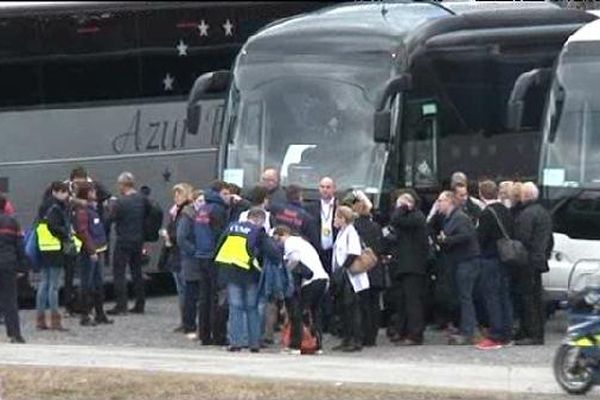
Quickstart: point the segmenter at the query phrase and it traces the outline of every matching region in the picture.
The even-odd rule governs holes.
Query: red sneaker
[[[493,340],[494,339],[485,338],[487,339],[484,339],[476,345],[476,348],[480,350],[494,350],[499,349],[503,347],[503,345],[501,342]]]

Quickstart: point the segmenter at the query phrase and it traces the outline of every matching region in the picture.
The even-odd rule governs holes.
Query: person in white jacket
[[[362,251],[361,239],[353,225],[356,215],[348,206],[340,206],[336,211],[334,221],[335,226],[339,229],[334,245],[332,261],[332,267],[333,275],[337,277],[336,284],[342,286],[337,288],[339,307],[342,311],[342,317],[344,329],[342,342],[332,349],[348,352],[361,351],[363,342],[362,313],[363,302],[361,293],[369,288],[370,284],[367,272],[352,274],[350,268],[355,259],[361,255]]]

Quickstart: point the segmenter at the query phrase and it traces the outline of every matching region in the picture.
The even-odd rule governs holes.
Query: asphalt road
[[[0,345],[0,365],[30,365],[46,367],[71,367],[118,368],[133,370],[204,374],[273,380],[289,382],[301,380],[331,384],[354,384],[387,385],[441,390],[440,400],[444,398],[444,390],[491,391],[498,393],[560,395],[560,390],[554,380],[551,369],[553,355],[562,337],[566,325],[563,315],[559,314],[548,323],[546,345],[530,347],[510,347],[492,351],[481,351],[472,346],[453,347],[445,345],[445,335],[440,332],[428,330],[425,337],[426,345],[411,348],[397,347],[389,342],[381,329],[377,347],[364,349],[361,353],[338,353],[331,350],[338,339],[325,335],[325,354],[318,356],[293,356],[281,354],[277,345],[256,355],[247,353],[231,354],[216,346],[204,347],[180,334],[172,333],[179,320],[176,296],[149,298],[144,315],[129,315],[115,318],[115,324],[95,327],[81,327],[76,319],[65,319],[69,332],[35,331],[35,310],[21,311],[23,330],[28,345]],[[113,307],[110,302],[105,308]]]
[[[115,318],[115,325],[92,327],[80,327],[77,319],[65,319],[64,323],[71,330],[65,333],[49,331],[35,331],[35,310],[24,310],[20,313],[24,336],[29,343],[55,345],[63,344],[72,345],[88,345],[174,349],[188,349],[200,352],[209,350],[196,342],[188,340],[181,334],[171,332],[178,322],[178,311],[176,296],[150,297],[146,307],[146,313],[142,316],[132,314]],[[382,328],[378,341],[378,347],[366,348],[359,354],[334,353],[337,357],[354,358],[370,358],[380,360],[401,360],[405,362],[422,362],[513,366],[537,366],[546,367],[551,365],[554,352],[562,338],[566,325],[563,314],[559,314],[547,323],[546,345],[530,347],[512,347],[491,351],[481,351],[471,347],[453,347],[445,345],[446,341],[443,332],[428,330],[425,336],[426,345],[417,347],[406,348],[396,347],[388,341]],[[326,335],[324,339],[325,354],[331,354],[331,348],[338,343],[336,338]],[[278,345],[264,352],[271,353],[279,353]],[[108,303],[105,308],[112,307],[113,303]]]

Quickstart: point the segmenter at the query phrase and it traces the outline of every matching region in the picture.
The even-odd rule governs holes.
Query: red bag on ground
[[[300,346],[301,354],[313,354],[317,353],[318,345],[316,336],[312,334],[310,327],[306,324],[302,323],[303,328],[301,344]],[[284,348],[289,348],[291,343],[292,331],[292,327],[289,319],[284,325],[282,330],[282,334],[281,343]]]

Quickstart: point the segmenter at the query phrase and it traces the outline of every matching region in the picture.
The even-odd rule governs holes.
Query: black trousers
[[[78,294],[74,287],[74,280],[76,269],[78,266],[77,257],[68,256],[64,256],[64,267],[65,271],[64,276],[64,302],[67,312],[73,314],[77,312],[82,311],[82,307],[78,298]]]
[[[199,264],[200,272],[201,276],[198,282],[199,288],[199,298],[198,303],[199,313],[198,326],[199,338],[204,342],[210,342],[216,339],[214,335],[217,317],[217,298],[218,294],[217,287],[217,276],[216,265],[209,259],[200,259]]]
[[[397,314],[396,319],[396,330],[401,337],[417,341],[422,341],[425,326],[424,309],[425,276],[416,274],[400,274],[393,282],[394,288],[395,302]]]
[[[342,315],[342,334],[343,342],[350,345],[361,347],[363,346],[365,329],[363,316],[364,314],[364,306],[366,302],[366,298],[368,291],[362,291],[358,293],[355,293],[349,280],[346,275],[346,280],[341,301]]]
[[[18,315],[17,290],[17,283],[16,272],[13,270],[0,270],[0,309],[4,317],[6,328],[7,336],[12,338],[21,336],[19,316]]]
[[[325,293],[320,306],[320,313],[322,321],[322,327],[325,332],[336,333],[338,329],[335,325],[334,300],[332,293],[328,290]],[[327,250],[320,250],[319,253],[320,259],[324,268],[331,279],[331,269],[333,249],[329,249]]]
[[[516,273],[517,295],[519,297],[520,309],[519,318],[521,331],[519,336],[541,340],[544,341],[545,309],[542,296],[543,292],[541,273],[537,271],[532,267],[520,268]]]
[[[362,306],[364,329],[364,338],[363,342],[365,345],[374,346],[378,335],[380,324],[380,314],[381,316],[380,304],[381,290],[378,288],[370,288],[363,294],[364,300]]]
[[[142,252],[143,244],[133,243],[116,243],[113,258],[113,272],[116,302],[116,308],[122,310],[127,310],[127,291],[126,268],[129,265],[131,277],[133,282],[136,302],[135,304],[136,308],[144,309],[145,301],[144,283],[142,272]]]
[[[321,306],[327,287],[327,279],[320,279],[312,282],[308,285],[301,288],[300,295],[286,300],[286,306],[290,314],[290,318],[292,326],[292,334],[290,348],[295,349],[300,349],[302,338],[303,326],[303,322],[311,327],[312,333],[316,336],[319,350],[321,348],[322,338],[322,329]]]

